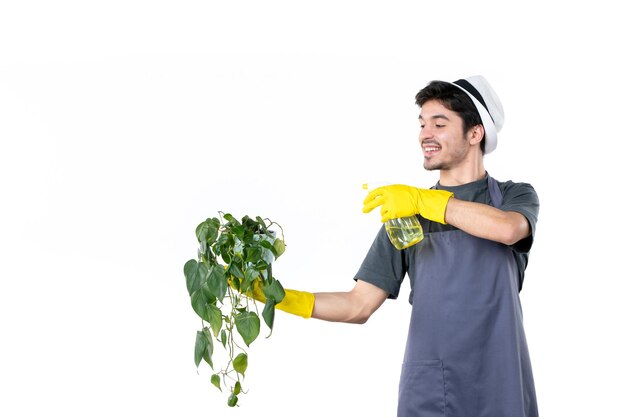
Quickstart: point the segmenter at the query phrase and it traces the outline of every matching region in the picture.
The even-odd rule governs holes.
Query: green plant
[[[263,292],[266,300],[261,316],[270,330],[269,337],[272,332],[276,304],[281,302],[285,294],[282,286],[272,273],[272,262],[285,252],[284,236],[280,225],[267,219],[244,217],[239,221],[230,214],[219,212],[220,217],[209,218],[198,225],[195,231],[199,246],[197,258],[187,261],[184,266],[184,273],[192,307],[202,321],[202,328],[196,334],[194,358],[197,368],[204,359],[214,372],[211,377],[211,383],[221,391],[224,386],[229,394],[227,402],[230,407],[237,405],[239,394],[244,393],[242,383],[248,364],[248,355],[241,341],[248,347],[259,335],[261,326],[257,304],[251,295],[254,288]],[[216,367],[213,362],[214,346],[222,344],[226,354],[226,366]],[[274,225],[280,228],[281,238],[276,238],[276,232],[269,229]]]

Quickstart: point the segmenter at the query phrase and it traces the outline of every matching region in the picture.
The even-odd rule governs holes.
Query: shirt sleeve
[[[531,185],[526,183],[518,183],[506,182],[502,190],[503,196],[503,201],[501,209],[505,211],[515,211],[525,216],[530,226],[531,234],[527,237],[519,241],[512,245],[513,250],[522,253],[528,253],[531,249],[535,233],[539,210],[539,201],[537,193]]]
[[[391,243],[383,225],[374,240],[366,256],[356,274],[354,280],[362,280],[378,287],[382,289],[388,293],[390,299],[396,299],[399,294],[400,288],[407,269],[405,259],[401,250],[397,250]]]

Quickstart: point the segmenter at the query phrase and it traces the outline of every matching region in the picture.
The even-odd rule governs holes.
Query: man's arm
[[[281,302],[275,305],[277,309],[305,318],[315,318],[328,321],[361,324],[365,323],[387,298],[389,294],[380,288],[365,281],[358,280],[352,290],[348,292],[334,292],[314,293],[289,289],[284,289],[285,295]],[[257,281],[246,295],[264,303],[267,299]]]
[[[445,222],[454,226],[474,236],[502,243],[508,245],[512,245],[531,234],[530,226],[525,216],[520,213],[512,211],[504,211],[485,204],[464,201],[451,197],[448,202],[445,213]]]
[[[372,284],[362,280],[358,280],[352,290],[348,292],[339,292],[315,293],[315,299],[312,316],[314,318],[329,321],[361,324],[365,323],[369,318],[382,304],[388,298],[388,293]]]
[[[531,231],[530,224],[523,214],[513,211],[504,211],[485,204],[464,201],[454,198],[451,192],[443,190],[424,189],[403,185],[392,185],[378,188],[370,192],[364,201],[363,211],[367,213],[376,207],[381,206],[382,221],[384,222],[391,218],[403,217],[418,214],[432,221],[452,225],[472,235],[505,244],[511,245],[530,235]]]

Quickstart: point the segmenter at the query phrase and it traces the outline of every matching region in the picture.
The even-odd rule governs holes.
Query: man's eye
[[[446,126],[444,125],[436,124],[435,126],[438,128],[441,128]]]
[[[420,129],[423,129],[425,125],[421,124],[420,125]]]

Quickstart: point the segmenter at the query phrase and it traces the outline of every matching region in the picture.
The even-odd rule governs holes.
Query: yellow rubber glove
[[[396,218],[407,217],[418,214],[427,219],[440,223],[445,224],[445,212],[449,200],[454,194],[444,190],[422,189],[405,185],[391,185],[377,188],[368,193],[363,203],[363,212],[368,213],[376,207],[381,206],[381,220],[384,222]]]
[[[288,289],[284,289],[285,293],[283,300],[275,305],[275,308],[307,319],[312,316],[315,298],[313,293]],[[266,302],[266,298],[261,288],[259,280],[255,280],[251,290],[246,293],[246,295],[250,296],[256,300],[264,303]],[[230,279],[229,284],[233,286]]]

